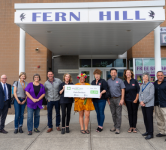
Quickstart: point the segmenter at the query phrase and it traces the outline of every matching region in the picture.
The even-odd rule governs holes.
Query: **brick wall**
[[[150,33],[136,44],[131,48],[127,51],[127,57],[128,59],[133,58],[137,58],[148,57],[146,58],[150,57],[154,57],[154,31],[153,31]],[[161,47],[161,57],[166,57],[166,47]],[[166,27],[166,21],[165,21],[159,26],[162,27]],[[166,9],[166,6],[163,8]]]

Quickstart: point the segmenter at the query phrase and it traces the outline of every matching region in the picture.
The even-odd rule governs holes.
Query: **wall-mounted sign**
[[[45,23],[49,24],[54,23],[70,23],[75,22],[73,23],[80,22],[120,22],[118,21],[126,22],[136,21],[134,22],[142,21],[157,21],[165,20],[165,10],[161,7],[155,8],[157,7],[145,7],[141,8],[112,8],[92,9],[55,9],[35,10],[19,10],[15,12],[15,23],[23,23],[21,24],[28,23],[34,23],[32,24],[39,23]]]
[[[72,74],[78,74],[79,72],[79,70],[77,69],[58,69],[58,74],[63,74],[67,73]]]
[[[162,46],[166,46],[166,27],[160,27],[160,45]]]

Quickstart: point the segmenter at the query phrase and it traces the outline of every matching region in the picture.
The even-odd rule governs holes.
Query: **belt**
[[[117,99],[115,98],[120,98],[122,96],[118,97],[112,97],[110,98]]]
[[[26,98],[20,97],[17,98],[24,99]]]

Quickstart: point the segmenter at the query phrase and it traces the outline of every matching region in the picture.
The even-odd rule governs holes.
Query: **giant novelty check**
[[[65,85],[64,96],[65,97],[79,97],[94,98],[100,98],[100,86],[96,85]]]

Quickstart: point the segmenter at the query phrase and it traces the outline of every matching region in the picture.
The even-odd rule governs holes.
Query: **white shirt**
[[[9,99],[8,94],[8,90],[6,82],[5,84],[7,97],[7,101]],[[1,84],[3,88],[4,91],[4,83],[1,82]]]

